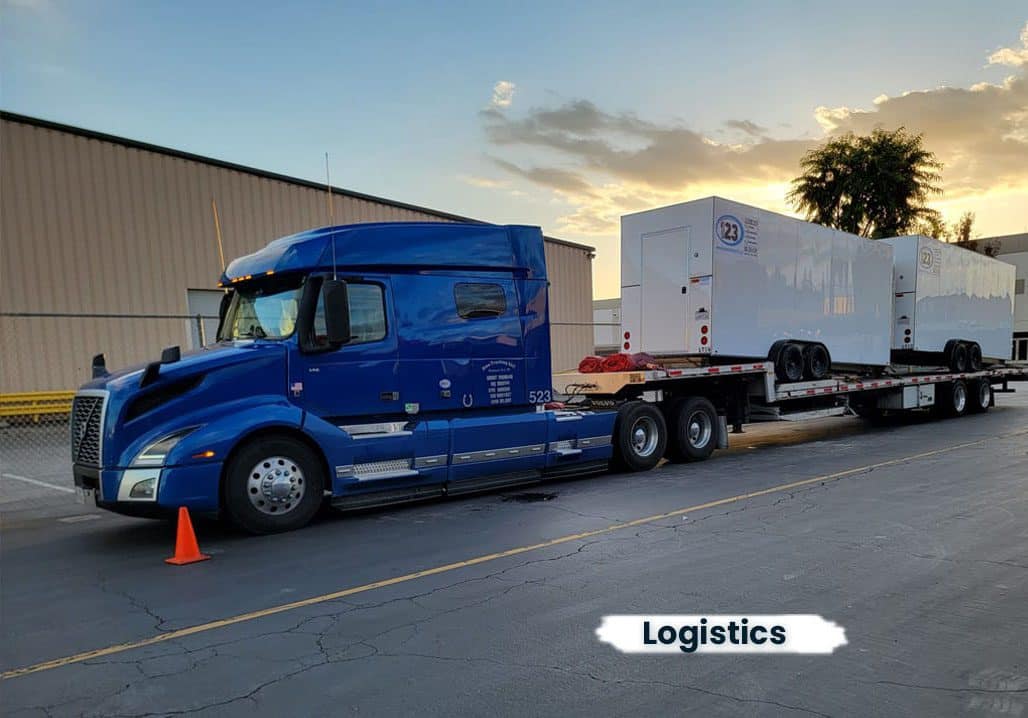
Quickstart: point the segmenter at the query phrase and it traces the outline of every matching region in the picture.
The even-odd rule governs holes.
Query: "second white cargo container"
[[[716,364],[738,358],[772,358],[782,379],[819,378],[827,373],[828,352],[832,365],[879,367],[890,362],[892,311],[892,246],[717,197],[713,197],[623,216],[621,249],[623,350],[665,356],[703,355]]]
[[[891,245],[894,251],[894,281],[895,301],[892,346],[899,360],[908,360],[914,363],[930,360],[948,364],[955,371],[978,370],[983,360],[1002,360],[1010,357],[1013,325],[1015,266],[926,236],[911,235],[880,240]]]

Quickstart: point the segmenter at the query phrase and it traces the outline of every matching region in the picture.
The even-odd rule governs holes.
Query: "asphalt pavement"
[[[749,427],[709,462],[543,484],[513,491],[344,515],[327,511],[311,527],[288,535],[244,537],[213,523],[196,522],[202,548],[213,560],[183,568],[165,565],[174,537],[171,523],[118,517],[74,504],[65,479],[53,466],[0,478],[0,669],[0,711],[11,716],[562,715],[1028,715],[1028,394],[999,395],[988,415],[870,428],[854,419]],[[849,643],[829,655],[628,655],[598,641],[595,632],[605,614],[818,613],[844,627]]]

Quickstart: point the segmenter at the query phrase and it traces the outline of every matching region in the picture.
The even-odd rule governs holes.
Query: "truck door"
[[[400,392],[397,340],[392,327],[391,297],[388,278],[367,278],[347,282],[352,340],[338,349],[319,353],[294,353],[289,364],[288,391],[291,400],[313,414],[330,421],[403,413],[403,402]],[[314,322],[316,336],[319,325],[324,328],[323,307],[319,303]]]
[[[688,351],[687,328],[689,275],[690,227],[680,227],[644,234],[641,238],[641,312],[642,346],[647,351],[666,353],[679,353]]]

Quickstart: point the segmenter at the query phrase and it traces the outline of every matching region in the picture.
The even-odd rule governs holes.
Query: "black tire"
[[[960,373],[965,373],[968,369],[968,350],[967,345],[963,342],[954,342],[951,347],[948,360],[950,368],[953,372]]]
[[[321,460],[312,449],[300,441],[284,436],[268,436],[249,441],[236,452],[227,464],[224,479],[224,505],[226,517],[237,527],[252,534],[266,534],[294,530],[306,525],[314,516],[322,505],[325,477]]]
[[[979,343],[970,343],[968,346],[968,367],[970,372],[977,372],[982,370],[983,362],[981,349]]]
[[[654,405],[639,401],[633,401],[625,404],[620,408],[614,425],[613,444],[613,466],[618,469],[633,472],[647,471],[655,467],[659,462],[665,453],[668,439],[667,427],[663,414]]]
[[[825,346],[821,344],[810,344],[803,349],[805,374],[808,378],[814,380],[820,380],[825,378],[829,374],[831,367],[831,362],[829,353]]]
[[[799,345],[791,342],[786,342],[780,345],[774,360],[776,376],[783,382],[796,382],[802,379],[804,372],[804,359],[803,352]]]
[[[992,403],[992,385],[988,380],[980,379],[971,383],[969,387],[968,408],[968,413],[982,413],[987,412]]]
[[[677,463],[689,461],[701,461],[710,457],[717,445],[718,419],[715,407],[708,399],[701,397],[688,397],[677,401],[671,406],[668,415],[668,438],[666,456],[668,460]]]
[[[967,413],[970,404],[967,384],[961,379],[950,383],[936,385],[936,405],[939,415],[946,417],[958,417]]]

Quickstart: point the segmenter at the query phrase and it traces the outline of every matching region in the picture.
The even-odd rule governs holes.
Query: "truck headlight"
[[[157,480],[155,476],[135,483],[130,489],[129,496],[132,499],[153,499],[155,495],[156,484]]]
[[[187,435],[198,428],[198,425],[185,428],[164,436],[145,447],[130,464],[134,467],[143,466],[163,466],[167,455],[178,442]]]
[[[122,474],[118,488],[117,500],[121,502],[130,501],[156,501],[161,472],[160,468],[135,468],[125,470]]]

